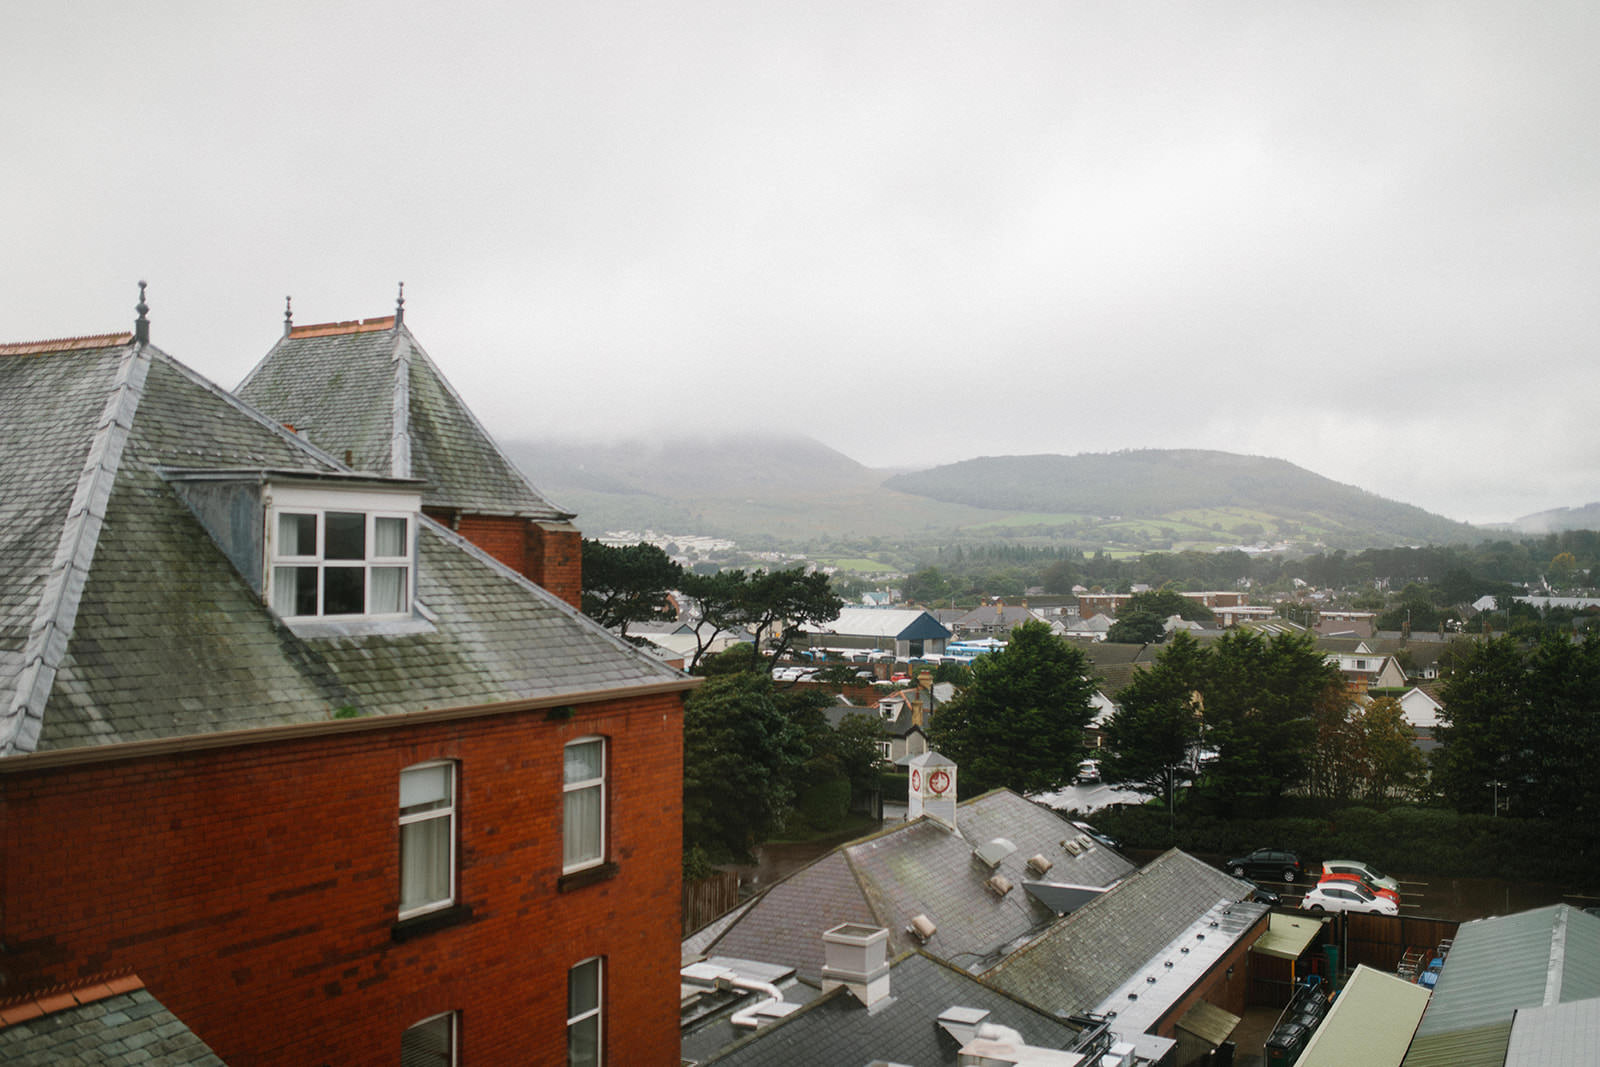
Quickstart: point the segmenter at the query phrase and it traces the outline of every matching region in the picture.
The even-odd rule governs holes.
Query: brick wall
[[[582,535],[577,529],[565,523],[529,523],[527,555],[532,566],[536,560],[540,576],[535,581],[576,608],[581,608],[582,578]]]
[[[461,1011],[463,1060],[476,1064],[564,1062],[567,969],[588,956],[606,957],[604,1033],[608,1063],[678,1063],[677,987],[681,828],[681,703],[669,695],[583,706],[566,721],[530,711],[54,769],[0,773],[0,999],[114,970],[135,970],[158,998],[231,1064],[393,1064],[404,1028],[447,1009]],[[397,808],[399,771],[413,763],[442,758],[458,761],[458,899],[471,914],[460,922],[397,942],[393,933],[399,896]],[[609,737],[609,879],[560,893],[562,746],[593,733]]]

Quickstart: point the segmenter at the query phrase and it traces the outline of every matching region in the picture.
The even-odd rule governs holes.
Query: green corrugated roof
[[[1600,920],[1564,904],[1462,924],[1406,1059],[1404,1067],[1499,1067],[1504,1061],[1514,1013],[1518,1008],[1544,1006],[1593,996],[1600,977]]]

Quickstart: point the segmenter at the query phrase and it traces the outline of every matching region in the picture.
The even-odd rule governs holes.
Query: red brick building
[[[682,694],[692,682],[616,639],[425,512],[435,481],[357,468],[209,383],[148,343],[143,318],[136,333],[0,347],[0,739],[0,1008],[48,989],[133,971],[151,995],[230,1064],[492,1063],[676,1064]]]

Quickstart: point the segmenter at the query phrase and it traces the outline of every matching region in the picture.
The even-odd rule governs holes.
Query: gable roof
[[[399,477],[426,481],[425,504],[482,514],[505,514],[558,522],[572,518],[537,491],[480,424],[403,322],[391,317],[293,327],[252,370],[236,390],[238,396],[275,419],[293,425],[296,431],[333,456],[349,456],[348,467]]]
[[[802,627],[804,632],[815,634],[829,634],[891,638],[907,640],[948,638],[952,633],[928,612],[920,609],[883,609],[846,607],[835,620],[824,624],[812,624]]]
[[[1038,938],[983,973],[986,981],[1051,1011],[1072,1013],[1093,1009],[1156,954],[1219,903],[1242,902],[1252,887],[1174,848],[1122,880],[1109,891],[1075,911]]]
[[[786,1067],[795,1063],[834,1064],[904,1063],[928,1067],[957,1064],[961,1043],[938,1024],[940,1015],[953,1007],[964,1007],[985,1015],[984,1021],[1014,1029],[1028,1045],[1038,1048],[1067,1049],[1076,1041],[1079,1031],[919,951],[896,961],[889,970],[889,998],[869,1010],[842,986],[780,1020],[762,1028],[707,1062],[752,1067]]]
[[[1528,1007],[1546,1007],[1600,996],[1600,919],[1567,905],[1560,904],[1511,915],[1467,922],[1461,925],[1404,1063],[1405,1067],[1472,1067],[1504,1063],[1517,1009]]]
[[[818,981],[823,961],[822,932],[844,921],[887,927],[892,953],[922,947],[907,930],[913,918],[925,914],[937,928],[925,951],[976,971],[1056,918],[1054,912],[1038,903],[1023,885],[1041,878],[1026,867],[1030,857],[1041,853],[1054,864],[1044,877],[1053,882],[1103,887],[1134,870],[1131,862],[1097,843],[1075,854],[1062,845],[1080,832],[1053,812],[1003,788],[957,805],[959,834],[929,817],[841,846],[765,891],[703,951],[793,966],[803,979]],[[1002,836],[1017,847],[991,870],[973,857],[975,847]],[[985,884],[997,872],[1014,886],[999,898]]]
[[[402,630],[300,636],[279,621],[181,498],[169,479],[175,470],[252,470],[259,477],[353,478],[341,464],[155,348],[120,336],[100,347],[0,346],[0,550],[9,565],[0,576],[0,756],[326,720],[341,707],[366,715],[479,705],[636,686],[681,683],[683,676],[626,644],[441,526],[419,518],[416,595],[423,618]]]

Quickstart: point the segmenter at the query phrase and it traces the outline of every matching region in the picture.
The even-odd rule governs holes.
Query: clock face
[[[913,769],[911,773],[910,784],[912,790],[920,792],[921,786],[921,778],[919,769]]]
[[[943,794],[950,788],[950,775],[944,770],[935,770],[929,777],[929,788],[936,794]]]

